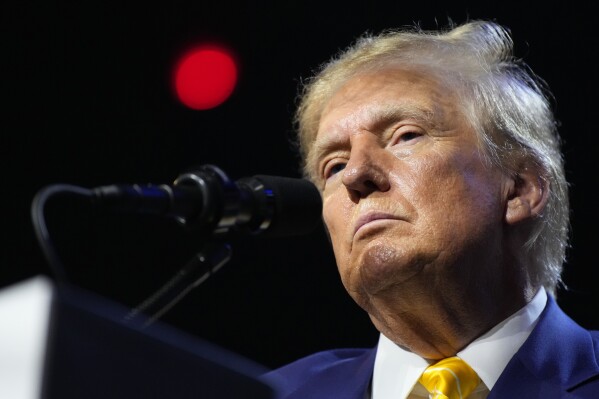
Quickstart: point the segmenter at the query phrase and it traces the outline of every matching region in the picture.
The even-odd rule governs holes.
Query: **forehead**
[[[389,116],[421,119],[425,118],[428,122],[441,121],[445,118],[458,116],[455,95],[448,85],[444,84],[432,75],[417,71],[396,68],[358,75],[346,82],[330,99],[323,109],[317,134],[317,141],[322,132],[334,127],[349,127]]]
[[[466,114],[455,84],[447,77],[442,78],[431,71],[395,68],[360,74],[350,79],[333,94],[323,108],[315,138],[310,147],[306,160],[306,170],[312,178],[318,180],[318,164],[325,155],[336,150],[348,149],[350,136],[366,130],[382,135],[384,131],[388,131],[399,123],[414,123],[432,135],[444,136],[449,135],[460,135],[463,140],[474,141],[479,146],[479,139],[472,124]]]
[[[442,79],[431,71],[395,68],[360,74],[350,79],[334,93],[323,108],[317,132],[306,158],[306,170],[312,178],[317,178],[318,163],[327,154],[333,151],[347,148],[351,136],[360,132],[367,131],[379,134],[401,122],[412,122],[431,134],[443,134],[450,132],[466,135],[468,140],[479,141],[465,114],[455,88],[449,79]]]

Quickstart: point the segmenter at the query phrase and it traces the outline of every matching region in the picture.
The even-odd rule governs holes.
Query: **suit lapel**
[[[374,361],[376,354],[376,348],[368,351],[359,357],[336,365],[330,368],[322,370],[307,384],[301,386],[287,398],[291,399],[339,398],[348,399],[364,399],[371,380],[374,367]]]
[[[570,395],[578,388],[599,377],[599,367],[593,341],[590,333],[579,326],[561,311],[552,298],[548,298],[547,306],[541,315],[537,325],[529,337],[508,364],[490,394],[489,399],[498,398],[527,397],[560,398],[577,397]]]

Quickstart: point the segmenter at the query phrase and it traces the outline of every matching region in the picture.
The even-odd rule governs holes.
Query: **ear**
[[[508,224],[514,225],[535,217],[541,214],[546,205],[549,195],[549,183],[543,175],[538,166],[531,163],[525,163],[520,169],[512,178],[512,185],[510,189],[506,207],[505,219]]]

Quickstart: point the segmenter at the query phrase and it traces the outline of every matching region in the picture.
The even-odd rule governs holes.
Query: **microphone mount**
[[[172,185],[115,185],[98,187],[92,190],[95,203],[104,207],[127,212],[151,213],[175,218],[180,224],[190,227],[198,227],[204,231],[215,236],[221,236],[233,229],[252,235],[265,233],[278,236],[285,236],[306,234],[313,230],[320,221],[321,199],[317,189],[307,180],[274,176],[260,175],[244,178],[234,182],[219,168],[213,165],[202,165],[186,172],[177,177]]]
[[[40,246],[59,283],[67,283],[67,275],[53,244],[45,222],[44,209],[46,203],[53,195],[70,194],[89,199],[97,205],[118,211],[148,213],[172,217],[183,226],[201,229],[203,239],[202,248],[188,263],[154,294],[128,314],[124,321],[138,323],[142,320],[142,326],[147,327],[178,302],[192,289],[199,285],[229,261],[231,254],[231,247],[221,239],[233,229],[251,235],[261,234],[268,236],[289,236],[307,234],[314,230],[321,221],[320,215],[322,204],[319,192],[313,184],[305,180],[274,176],[258,175],[232,182],[221,169],[213,165],[203,165],[191,169],[177,177],[172,185],[112,185],[88,189],[65,184],[50,185],[39,191],[33,199],[31,210],[33,225]]]

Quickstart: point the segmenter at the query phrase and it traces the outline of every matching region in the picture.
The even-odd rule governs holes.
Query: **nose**
[[[376,191],[384,192],[390,189],[388,170],[385,166],[385,160],[389,154],[382,148],[377,141],[367,137],[360,137],[353,140],[350,157],[343,171],[342,182],[346,187],[351,197],[356,201],[367,196]]]

